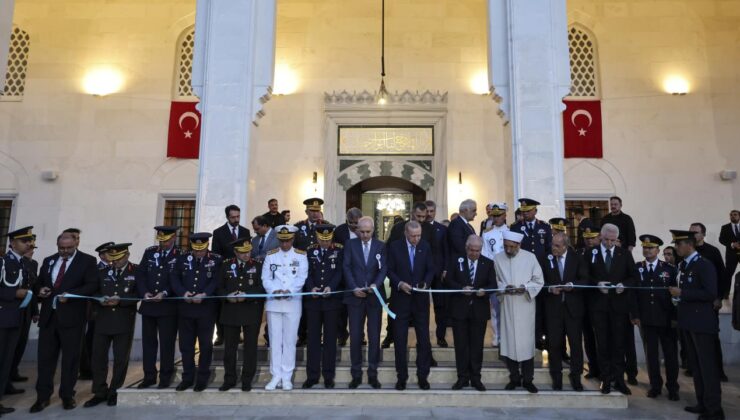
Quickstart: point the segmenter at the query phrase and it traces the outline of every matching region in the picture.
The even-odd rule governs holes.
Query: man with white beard
[[[505,231],[503,235],[504,245],[504,252],[495,255],[494,260],[498,287],[506,289],[498,295],[501,305],[501,342],[500,353],[503,357],[510,372],[510,381],[504,389],[512,390],[521,385],[531,393],[538,393],[537,389],[532,382],[534,373],[535,331],[534,333],[536,307],[535,298],[544,284],[543,274],[536,256],[528,251],[519,249],[523,235],[517,232]]]

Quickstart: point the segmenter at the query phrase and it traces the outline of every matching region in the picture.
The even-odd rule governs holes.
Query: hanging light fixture
[[[380,105],[386,105],[389,95],[384,83],[385,71],[384,49],[385,29],[385,0],[381,0],[381,6],[382,11],[381,18],[381,82],[377,98],[377,103]]]

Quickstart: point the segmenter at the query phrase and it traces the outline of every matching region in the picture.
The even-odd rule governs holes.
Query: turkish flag
[[[201,116],[200,112],[196,108],[197,102],[184,102],[172,101],[171,106],[169,124],[167,152],[167,157],[171,157],[189,159],[197,159],[199,155]]]
[[[602,141],[602,131],[601,108],[599,100],[564,100],[567,109],[563,112],[564,158],[603,158]]]

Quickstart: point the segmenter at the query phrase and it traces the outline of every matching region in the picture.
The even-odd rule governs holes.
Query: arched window
[[[7,68],[4,90],[0,94],[5,99],[15,99],[20,100],[24,93],[30,44],[30,37],[28,33],[18,27],[14,27],[10,39]]]
[[[193,98],[195,95],[192,88],[192,73],[194,46],[194,25],[184,30],[178,39],[175,76],[174,81],[175,85],[173,89],[173,94],[175,98]]]
[[[571,82],[570,97],[600,97],[600,92],[599,81],[597,75],[597,52],[596,41],[594,35],[578,25],[570,26],[568,34],[571,75]]]

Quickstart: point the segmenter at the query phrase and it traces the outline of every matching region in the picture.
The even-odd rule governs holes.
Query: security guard
[[[177,334],[177,302],[170,300],[163,300],[164,297],[172,296],[171,280],[177,257],[183,254],[175,245],[178,227],[172,226],[156,226],[156,239],[160,244],[146,248],[136,272],[136,280],[139,297],[143,299],[139,308],[142,320],[142,344],[144,379],[137,387],[141,389],[157,384],[157,354],[159,348],[159,359],[160,363],[158,388],[163,389],[170,386],[174,373],[174,363],[175,345]]]
[[[281,385],[283,390],[292,390],[292,376],[295,368],[296,354],[296,338],[301,315],[302,301],[300,297],[287,297],[282,295],[302,292],[308,273],[308,263],[306,257],[306,252],[293,247],[293,241],[297,230],[294,226],[283,225],[276,227],[279,247],[268,252],[263,265],[262,274],[263,285],[267,293],[275,296],[268,298],[265,307],[270,337],[270,369],[272,377],[264,390],[272,391]]]
[[[136,290],[136,265],[129,262],[129,247],[132,243],[109,244],[106,253],[110,265],[98,271],[99,285],[98,295],[100,302],[94,302],[93,315],[95,322],[92,357],[93,382],[92,387],[93,397],[85,403],[83,407],[92,407],[106,401],[108,406],[117,406],[117,389],[123,386],[127,371],[130,351],[135,327],[138,294]],[[106,383],[108,375],[108,355],[112,345],[114,360],[110,386]]]
[[[546,256],[551,253],[552,230],[549,224],[536,218],[538,201],[527,198],[523,198],[519,199],[520,209],[523,219],[511,225],[510,230],[524,235],[521,244],[521,249],[529,251],[535,254],[539,261],[547,261]],[[546,340],[546,332],[544,318],[544,293],[540,293],[536,298],[536,313],[535,332],[536,338],[535,342],[538,349],[543,350],[547,349]]]
[[[644,261],[636,263],[638,286],[645,287],[654,287],[658,289],[636,289],[634,295],[637,301],[637,313],[631,315],[632,323],[639,326],[641,331],[645,348],[650,387],[647,393],[647,398],[655,398],[661,394],[663,383],[660,371],[660,364],[659,343],[665,358],[666,384],[669,400],[675,401],[679,399],[677,344],[676,332],[672,325],[676,320],[675,308],[672,303],[667,287],[675,286],[676,272],[675,268],[658,259],[659,247],[663,245],[663,241],[655,235],[646,234],[639,237],[643,250]]]
[[[307,389],[318,383],[320,375],[323,374],[325,388],[329,389],[334,388],[334,384],[337,345],[337,327],[339,320],[339,314],[342,307],[342,294],[319,296],[305,296],[303,302],[304,311],[307,321],[308,344],[307,349],[307,380],[303,383],[302,388]],[[315,230],[318,243],[308,247],[307,254],[309,268],[308,275],[303,292],[329,293],[339,290],[342,282],[343,252],[343,245],[333,243],[335,226],[331,225],[318,225]]]
[[[222,261],[221,256],[208,250],[211,233],[201,232],[189,235],[191,252],[178,256],[172,275],[172,289],[175,295],[186,298],[178,303],[179,346],[182,357],[183,368],[182,381],[176,388],[177,391],[184,391],[195,384],[194,391],[199,392],[206,389],[210,373],[213,345],[213,339],[216,317],[216,301],[204,297],[213,295],[218,284],[218,275]],[[199,351],[197,376],[195,370],[195,347],[197,339]]]
[[[5,393],[6,387],[10,382],[11,371],[16,347],[21,330],[24,313],[24,309],[29,304],[33,294],[29,294],[31,277],[29,268],[29,261],[22,257],[32,245],[32,233],[33,225],[8,233],[11,246],[8,253],[0,259],[0,400]],[[0,404],[0,415],[14,412],[13,408],[5,407]]]
[[[601,378],[597,352],[595,335],[590,315],[594,303],[593,294],[598,292],[591,290],[586,290],[581,293],[583,293],[586,309],[583,321],[583,338],[585,354],[588,360],[588,372],[584,377],[587,379],[592,379]],[[583,257],[589,249],[593,248],[599,245],[599,232],[589,219],[584,219],[579,225],[579,230],[583,240],[584,248],[578,249],[579,254]]]
[[[715,336],[718,332],[718,320],[713,308],[713,303],[717,295],[717,278],[716,271],[712,263],[700,255],[696,250],[696,240],[694,232],[682,230],[670,230],[677,252],[683,260],[679,265],[677,280],[677,286],[669,289],[671,295],[677,306],[677,314],[678,328],[684,331],[689,355],[689,366],[692,371],[697,405],[684,407],[687,412],[698,414],[700,419],[725,419],[721,405],[721,389],[718,366],[715,350]]]
[[[218,390],[227,391],[236,385],[237,375],[237,354],[241,333],[244,337],[241,376],[241,390],[250,392],[252,382],[256,373],[257,359],[257,341],[263,314],[264,298],[231,297],[225,300],[221,306],[219,321],[222,323],[224,336],[224,365],[225,371],[224,382]],[[249,294],[265,294],[262,282],[262,262],[251,258],[252,245],[249,238],[241,238],[229,243],[233,248],[235,257],[225,261],[221,266],[218,276],[217,294],[221,296]]]

